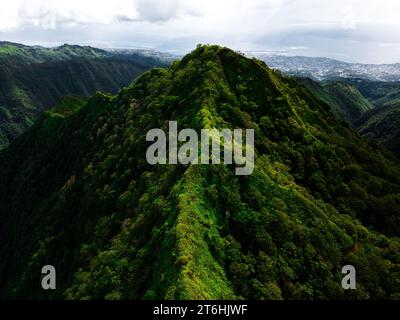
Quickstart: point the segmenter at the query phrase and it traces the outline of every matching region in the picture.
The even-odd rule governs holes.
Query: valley
[[[115,93],[122,87],[127,85],[142,73],[156,66],[166,65],[165,61],[149,56],[140,54],[135,51],[123,52],[115,51],[111,52],[89,47],[66,45],[54,48],[34,47],[0,41],[0,149],[5,147],[34,123],[41,113],[53,106],[65,95],[90,96],[99,91]]]

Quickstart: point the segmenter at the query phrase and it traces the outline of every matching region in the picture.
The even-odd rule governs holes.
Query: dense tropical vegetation
[[[400,164],[397,158],[364,140],[351,128],[331,113],[330,106],[297,81],[270,69],[261,61],[247,58],[226,48],[215,46],[198,46],[193,52],[166,68],[154,68],[115,95],[96,94],[87,101],[77,97],[68,98],[55,108],[47,112],[25,133],[0,153],[1,182],[0,189],[0,298],[139,299],[370,299],[400,299]],[[177,120],[180,128],[255,128],[255,170],[251,176],[235,176],[233,165],[149,165],[146,161],[146,132],[154,127],[167,130],[168,120]],[[40,269],[48,263],[57,268],[57,291],[43,291],[40,287]],[[341,267],[347,264],[355,265],[357,272],[357,290],[344,291],[341,285]]]
[[[54,48],[34,47],[6,42],[0,42],[0,150],[6,146],[17,136],[29,128],[43,111],[54,105],[65,95],[75,95],[92,96],[97,90],[116,93],[120,88],[129,84],[139,75],[155,66],[165,65],[161,61],[134,53],[128,55],[110,52],[89,47],[65,45]]]
[[[339,119],[343,119],[353,126],[359,118],[366,112],[373,109],[375,105],[364,97],[353,84],[342,81],[331,81],[320,83],[317,82],[308,78],[299,78],[298,81],[304,85],[317,97],[330,106],[331,110]]]
[[[298,78],[298,81],[304,85],[318,98],[329,105],[332,111],[338,118],[343,120],[349,124],[354,128],[364,137],[385,147],[396,155],[400,155],[400,82],[382,82],[363,79],[344,79],[332,81],[317,82],[307,78]]]

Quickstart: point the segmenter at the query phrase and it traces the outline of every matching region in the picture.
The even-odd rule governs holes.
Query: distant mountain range
[[[371,64],[349,63],[333,59],[326,58],[295,56],[272,55],[268,54],[252,52],[248,52],[247,55],[254,56],[266,62],[269,67],[280,70],[286,74],[305,77],[310,77],[316,80],[322,81],[325,80],[335,80],[345,78],[359,78],[377,81],[400,81],[400,63],[392,64],[383,64],[379,65]]]
[[[129,84],[139,75],[155,66],[163,66],[169,63],[166,55],[147,50],[103,50],[86,46],[70,45],[66,44],[55,48],[48,48],[37,46],[29,46],[7,42],[0,42],[0,149],[6,146],[17,136],[26,130],[37,118],[43,111],[55,105],[65,95],[91,96],[97,91],[116,93],[120,88]]]
[[[182,57],[179,55],[175,55],[167,52],[163,52],[151,49],[135,48],[106,48],[102,50],[104,50],[113,54],[124,55],[128,55],[137,54],[146,57],[148,57],[156,59],[165,63],[170,63]]]

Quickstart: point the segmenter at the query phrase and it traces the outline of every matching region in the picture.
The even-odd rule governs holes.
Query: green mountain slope
[[[65,45],[55,48],[32,47],[16,44],[1,42],[0,47],[0,150],[30,126],[42,111],[52,106],[65,95],[79,95],[90,96],[98,90],[115,93],[122,87],[127,85],[139,75],[157,65],[164,65],[156,59],[142,56],[137,54],[123,55],[89,47],[85,47]]]
[[[358,89],[364,97],[365,97],[370,101],[378,106],[382,106],[382,103],[379,103],[379,100],[383,99],[387,96],[389,96],[395,93],[400,91],[400,82],[392,81],[394,82],[388,82],[374,81],[363,79],[345,79],[346,82],[350,83]]]
[[[378,106],[388,107],[395,106],[400,106],[400,85],[399,88],[395,90],[393,90],[389,92],[383,97],[376,100],[373,102]]]
[[[201,46],[168,69],[153,69],[115,96],[97,94],[81,107],[72,102],[69,109],[64,105],[43,115],[34,126],[0,153],[1,182],[0,189],[0,296],[4,298],[133,299],[227,299],[238,298],[261,299],[339,299],[398,298],[400,293],[400,165],[396,159],[386,157],[332,115],[328,107],[296,81],[269,69],[261,61],[248,59],[226,48],[215,46]],[[145,140],[146,132],[153,128],[167,129],[169,120],[177,120],[179,128],[255,128],[255,169],[251,176],[236,176],[232,165],[148,165],[145,155],[149,144]],[[40,289],[40,269],[48,263],[57,268],[57,290],[45,291]],[[344,291],[341,286],[341,268],[349,263],[357,269],[357,290]]]
[[[59,47],[49,48],[37,46],[29,46],[21,44],[8,42],[0,41],[0,61],[4,63],[10,62],[10,58],[14,64],[20,64],[41,63],[55,61],[68,60],[72,58],[79,58],[83,57],[90,58],[104,58],[110,55],[106,51],[86,46],[71,45],[65,44]]]
[[[397,82],[383,82],[371,81],[363,79],[353,79],[336,82],[319,83],[307,78],[299,78],[298,80],[304,85],[317,97],[330,106],[333,113],[339,118],[344,120],[355,128],[364,137],[379,144],[384,146],[396,155],[400,155],[400,84]]]
[[[384,82],[370,81],[358,79],[347,80],[358,88],[367,99],[376,106],[374,109],[363,113],[360,118],[355,121],[354,124],[359,132],[365,137],[378,143],[383,145],[395,154],[400,155],[400,132],[399,128],[400,120],[400,82]]]
[[[384,145],[396,155],[400,155],[400,104],[393,101],[385,106],[380,108],[376,108],[374,112],[366,113],[359,121],[359,132],[365,137]]]
[[[317,97],[330,106],[332,111],[335,115],[353,125],[355,124],[362,114],[374,108],[374,105],[363,96],[354,85],[343,81],[320,83],[307,78],[300,78],[299,81],[303,84]]]

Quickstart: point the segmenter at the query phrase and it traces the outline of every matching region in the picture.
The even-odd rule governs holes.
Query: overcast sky
[[[95,0],[0,0],[0,40],[52,46],[65,43],[78,44],[87,44],[100,47],[144,47],[180,53],[184,53],[194,48],[197,43],[221,44],[243,51],[265,51],[291,55],[324,56],[353,62],[376,63],[389,63],[400,62],[400,0],[115,0],[109,1]]]

